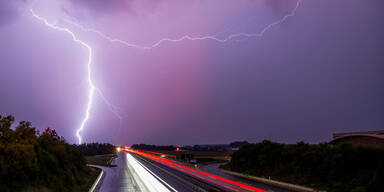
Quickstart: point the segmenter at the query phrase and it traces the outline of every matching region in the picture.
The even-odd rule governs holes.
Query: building
[[[361,145],[363,146],[377,148],[377,147],[381,148],[382,146],[384,149],[384,130],[379,131],[356,132],[338,133],[333,133],[333,139],[330,143],[332,144],[349,143],[357,145]]]

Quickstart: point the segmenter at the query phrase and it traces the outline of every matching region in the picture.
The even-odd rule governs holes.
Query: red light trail
[[[143,150],[135,149],[133,150],[142,152],[155,154],[159,155],[163,155],[169,157],[173,157],[174,158],[177,156],[175,155],[171,155],[163,153],[156,152]]]
[[[148,153],[154,153],[149,151],[147,153],[134,150],[130,149],[132,150],[128,150],[129,152],[136,153],[136,154],[144,156],[153,160],[156,160],[168,165],[175,166],[179,168],[181,168],[190,172],[195,173],[202,175],[207,176],[210,178],[211,178],[233,185],[246,189],[257,192],[268,192],[268,191],[251,186],[238,182],[221,177],[208,173],[195,169],[185,166],[178,164],[170,160],[163,158],[150,154]],[[213,182],[215,181],[210,180]]]

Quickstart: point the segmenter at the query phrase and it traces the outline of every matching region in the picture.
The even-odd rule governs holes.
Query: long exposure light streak
[[[158,47],[162,44],[166,42],[175,43],[180,42],[186,40],[196,41],[197,40],[212,40],[220,43],[224,43],[232,41],[240,41],[246,38],[262,37],[265,33],[274,27],[281,24],[291,17],[295,15],[303,0],[298,0],[295,6],[291,12],[280,19],[270,24],[265,27],[258,33],[248,33],[242,32],[229,35],[225,38],[220,38],[215,35],[210,35],[198,37],[194,37],[189,35],[185,35],[179,38],[175,39],[167,38],[163,38],[156,42],[151,45],[146,45],[142,46],[109,36],[97,30],[85,27],[77,23],[73,22],[69,20],[63,20],[68,23],[86,32],[92,32],[97,34],[101,37],[113,43],[119,43],[125,46],[144,50],[148,50],[153,49]],[[94,94],[96,90],[102,99],[106,104],[112,113],[118,117],[120,121],[120,129],[122,126],[122,120],[123,118],[120,113],[120,109],[109,102],[101,91],[94,84],[92,80],[91,68],[92,60],[92,55],[93,51],[91,47],[86,43],[77,38],[77,37],[70,29],[63,27],[58,26],[54,24],[49,23],[46,19],[38,15],[31,9],[30,11],[32,16],[36,18],[42,22],[47,26],[53,29],[67,33],[71,36],[74,41],[84,47],[88,49],[87,75],[89,87],[89,91],[87,107],[86,106],[85,116],[81,123],[79,128],[76,131],[76,135],[78,139],[78,143],[81,144],[82,142],[82,138],[80,134],[84,128],[90,117],[90,111],[92,107]]]
[[[268,191],[248,185],[235,181],[222,177],[215,175],[189,167],[180,164],[171,160],[153,155],[149,153],[141,152],[133,149],[129,149],[128,152],[135,153],[142,156],[146,157],[155,161],[163,164],[167,166],[176,168],[177,170],[181,170],[186,171],[190,174],[195,175],[195,176],[200,175],[226,183],[246,189],[257,192],[268,192]],[[214,182],[214,180],[209,181]],[[230,191],[234,191],[236,190],[232,190]]]
[[[158,176],[156,175],[144,166],[134,158],[131,154],[127,153],[126,156],[127,157],[127,161],[133,168],[148,189],[152,192],[171,192],[159,181],[161,181],[169,187],[174,191],[177,192],[177,191],[164,181]]]

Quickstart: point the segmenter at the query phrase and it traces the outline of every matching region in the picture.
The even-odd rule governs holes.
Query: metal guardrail
[[[269,179],[253,176],[243,174],[226,170],[222,169],[220,169],[222,172],[235,176],[246,179],[254,181],[268,185],[278,187],[285,189],[291,190],[299,192],[318,192],[317,190],[310,188],[293,184]]]

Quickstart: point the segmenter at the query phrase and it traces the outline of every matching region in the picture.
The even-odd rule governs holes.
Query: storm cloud
[[[28,1],[26,0],[4,0],[0,1],[0,25],[2,25],[7,24],[12,22],[17,18],[21,7]]]
[[[155,49],[145,51],[127,47],[117,43],[112,43],[92,32],[85,32],[73,26],[66,24],[80,38],[94,47],[92,75],[95,84],[110,102],[121,108],[123,116],[122,126],[99,95],[95,97],[90,119],[82,133],[85,141],[106,141],[118,144],[146,143],[165,144],[226,143],[235,140],[259,141],[265,139],[291,143],[299,141],[316,142],[329,141],[333,132],[376,130],[384,127],[384,76],[384,54],[383,0],[364,1],[360,0],[304,0],[294,16],[268,30],[261,38],[244,38],[239,42],[220,43],[212,40],[198,41],[185,40],[177,43],[163,43]],[[12,113],[20,120],[31,120],[37,127],[53,127],[70,142],[77,142],[74,134],[84,116],[88,90],[86,74],[87,49],[72,41],[69,35],[49,28],[26,13],[12,25],[3,25],[0,34],[5,37],[1,46],[0,95],[1,113]],[[53,22],[69,15],[86,27],[92,27],[108,35],[139,45],[151,45],[163,38],[179,38],[185,35],[198,36],[217,34],[221,37],[240,32],[257,33],[292,10],[297,0],[274,0],[252,1],[248,0],[176,1],[129,1],[71,0],[64,4],[48,1],[39,1],[34,7],[35,12]],[[14,11],[7,13],[1,12],[5,21],[14,21]],[[19,8],[9,1],[2,1],[4,7]]]
[[[67,0],[72,4],[74,8],[85,9],[92,12],[104,13],[107,12],[113,12],[125,10],[128,11],[129,7],[132,2],[132,0],[83,0]]]

